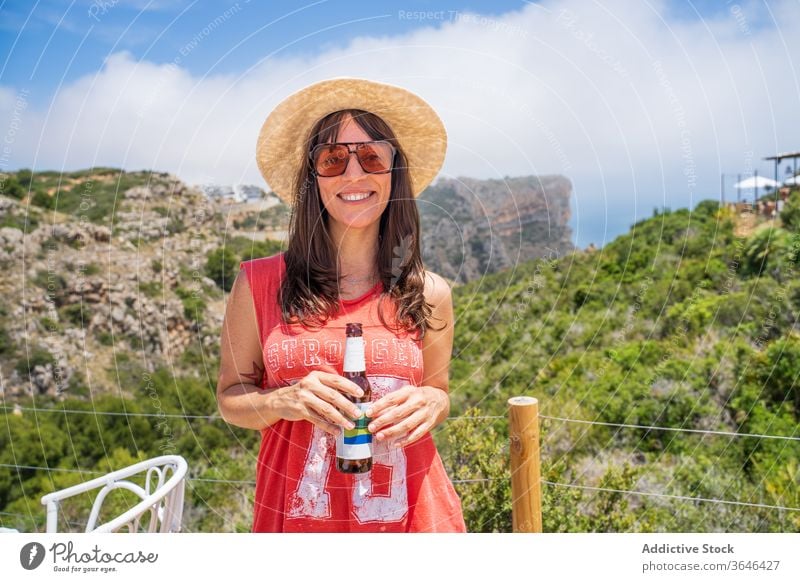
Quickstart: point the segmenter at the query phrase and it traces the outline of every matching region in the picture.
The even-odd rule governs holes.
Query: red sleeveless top
[[[465,527],[459,499],[447,475],[430,434],[403,448],[390,448],[384,443],[373,441],[373,469],[365,474],[342,474],[335,468],[335,438],[308,422],[282,420],[262,430],[262,440],[257,464],[253,532],[465,532]],[[381,283],[359,298],[340,301],[340,312],[319,329],[305,329],[299,325],[287,325],[282,321],[278,299],[279,288],[285,273],[285,263],[281,254],[240,263],[247,275],[257,315],[265,370],[262,385],[264,389],[290,385],[315,370],[342,374],[346,322],[362,322],[367,370],[373,401],[406,385],[420,385],[423,378],[422,342],[406,332],[394,333],[381,324],[377,311],[381,294]],[[386,322],[393,325],[393,312],[385,314]],[[389,299],[379,305],[394,310]]]

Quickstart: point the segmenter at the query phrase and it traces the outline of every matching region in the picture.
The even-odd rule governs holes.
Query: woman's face
[[[391,192],[391,172],[383,174],[370,174],[364,172],[355,155],[351,154],[344,174],[332,177],[317,177],[321,199],[329,215],[329,228],[338,235],[351,229],[374,229],[377,234],[380,218],[388,204]],[[374,140],[348,115],[342,120],[336,142],[365,142]],[[370,196],[362,200],[346,200],[357,194],[362,195],[370,192]]]

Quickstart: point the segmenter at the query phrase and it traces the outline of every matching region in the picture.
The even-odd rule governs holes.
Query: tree
[[[0,177],[0,194],[2,194],[17,199],[22,199],[26,193],[26,189],[23,188],[14,176],[10,176],[5,174]]]
[[[786,202],[783,209],[780,214],[781,221],[786,229],[791,231],[800,232],[800,191],[795,190],[791,195]]]
[[[230,291],[232,287],[234,279],[238,270],[238,259],[234,253],[226,247],[222,247],[213,251],[208,254],[205,270],[208,277],[215,281],[220,287],[226,291]]]
[[[36,190],[34,194],[32,199],[32,203],[36,206],[50,210],[54,209],[56,206],[56,198],[47,194],[47,193],[41,190]]]
[[[29,190],[33,179],[33,175],[31,169],[20,169],[17,173],[16,179],[22,187]]]
[[[789,237],[786,231],[780,228],[769,227],[757,229],[747,241],[744,254],[743,273],[758,276],[769,269],[776,269],[781,267],[781,259],[785,257],[789,244]]]

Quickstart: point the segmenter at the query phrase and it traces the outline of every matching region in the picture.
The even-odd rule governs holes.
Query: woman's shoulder
[[[246,278],[248,282],[252,292],[255,297],[263,297],[274,293],[277,285],[282,281],[285,271],[285,264],[283,260],[283,251],[274,255],[267,257],[258,258],[240,262],[240,274]]]
[[[283,251],[268,257],[262,257],[240,262],[240,270],[245,270],[249,275],[254,274],[270,274],[281,271],[285,267],[283,259],[284,252]]]
[[[447,280],[441,276],[431,271],[426,269],[425,274],[424,296],[427,302],[437,304],[451,296],[451,287]]]

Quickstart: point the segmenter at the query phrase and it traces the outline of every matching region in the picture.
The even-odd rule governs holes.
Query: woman
[[[448,373],[453,337],[453,315],[450,288],[442,278],[423,269],[419,244],[419,217],[414,199],[435,177],[445,157],[446,133],[439,117],[423,99],[401,88],[360,79],[342,78],[316,83],[288,97],[266,118],[256,150],[259,169],[274,192],[293,208],[287,251],[271,257],[243,262],[228,300],[222,334],[221,368],[217,390],[220,413],[229,423],[263,432],[257,470],[253,531],[351,531],[356,532],[465,531],[459,499],[446,475],[429,431],[445,420],[449,412]],[[345,328],[346,322],[362,322],[368,378],[373,388],[368,430],[373,434],[373,467],[367,474],[343,474],[336,470],[334,441],[342,426],[350,429],[361,414],[349,398],[361,395],[360,388],[341,375]]]

